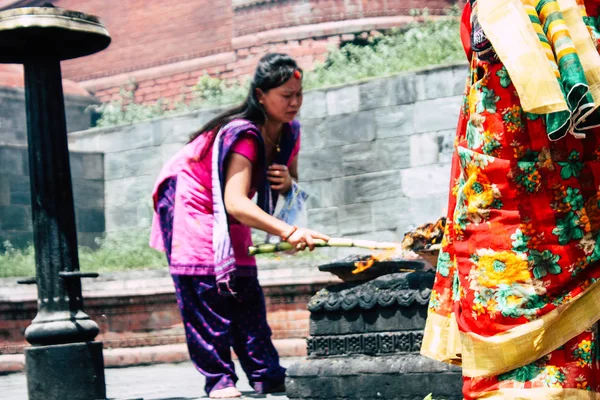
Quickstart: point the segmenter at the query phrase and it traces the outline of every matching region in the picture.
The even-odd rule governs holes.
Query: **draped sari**
[[[586,78],[598,72],[593,66],[590,75],[573,63],[552,63],[542,44],[543,63],[530,70],[518,69],[532,61],[526,58],[507,59],[505,44],[497,42],[498,26],[490,28],[489,21],[477,21],[478,4],[467,4],[462,30],[463,42],[471,63],[456,135],[452,166],[447,224],[438,263],[421,353],[434,359],[463,366],[465,399],[600,399],[600,364],[598,352],[596,323],[600,318],[600,130],[592,125],[597,113],[592,81]],[[597,5],[578,4],[579,16],[585,23],[588,42],[596,49]],[[527,73],[532,81],[544,70],[550,70],[562,98],[538,86],[526,87]],[[557,42],[558,35],[543,33],[556,59],[565,40]],[[556,113],[562,113],[564,129],[555,136]],[[578,92],[579,100],[572,102],[569,95],[574,83],[582,86]],[[549,99],[561,107],[543,110],[544,101]],[[531,27],[540,43],[543,38],[531,17]],[[583,64],[574,45],[571,59]],[[532,2],[518,1],[524,13]],[[537,90],[537,94],[524,105],[521,100]],[[510,36],[511,26],[499,25]],[[582,73],[574,79],[573,71]]]

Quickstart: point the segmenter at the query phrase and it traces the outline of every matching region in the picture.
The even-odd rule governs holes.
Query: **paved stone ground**
[[[204,382],[202,375],[198,373],[190,362],[173,364],[164,364],[149,366],[141,366],[122,368],[110,368],[105,370],[107,391],[108,398],[116,400],[185,400],[206,399],[203,388]],[[27,400],[26,378],[24,373],[0,376],[0,391],[2,400]],[[236,361],[236,370],[239,375],[238,389],[243,393],[242,399],[277,399],[282,400],[287,398],[284,394],[266,395],[258,395],[253,392],[239,364]],[[282,359],[282,365],[286,367],[292,364],[297,359],[291,358]]]

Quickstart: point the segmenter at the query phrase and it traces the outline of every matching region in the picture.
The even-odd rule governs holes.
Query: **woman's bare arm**
[[[232,153],[229,160],[226,172],[225,185],[225,206],[228,213],[242,223],[253,228],[259,229],[278,236],[283,236],[290,232],[292,227],[284,222],[272,216],[265,212],[252,201],[248,196],[250,189],[252,174],[252,163],[245,157],[236,153]]]

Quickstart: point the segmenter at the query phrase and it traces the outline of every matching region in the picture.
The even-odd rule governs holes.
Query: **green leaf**
[[[496,113],[496,104],[500,99],[500,97],[495,95],[494,90],[483,86],[481,94],[481,103],[485,111],[492,113]]]
[[[503,88],[507,88],[511,84],[511,80],[509,75],[508,72],[504,66],[495,74],[500,78],[500,83]]]

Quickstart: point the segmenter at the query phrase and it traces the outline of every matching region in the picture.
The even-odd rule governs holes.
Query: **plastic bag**
[[[293,182],[289,191],[285,194],[279,194],[279,195],[273,215],[277,218],[287,223],[287,224],[299,227],[306,227],[307,223],[306,200],[309,195],[299,187],[297,183]],[[275,244],[280,242],[281,238],[276,235],[267,234],[266,241],[268,243]]]

